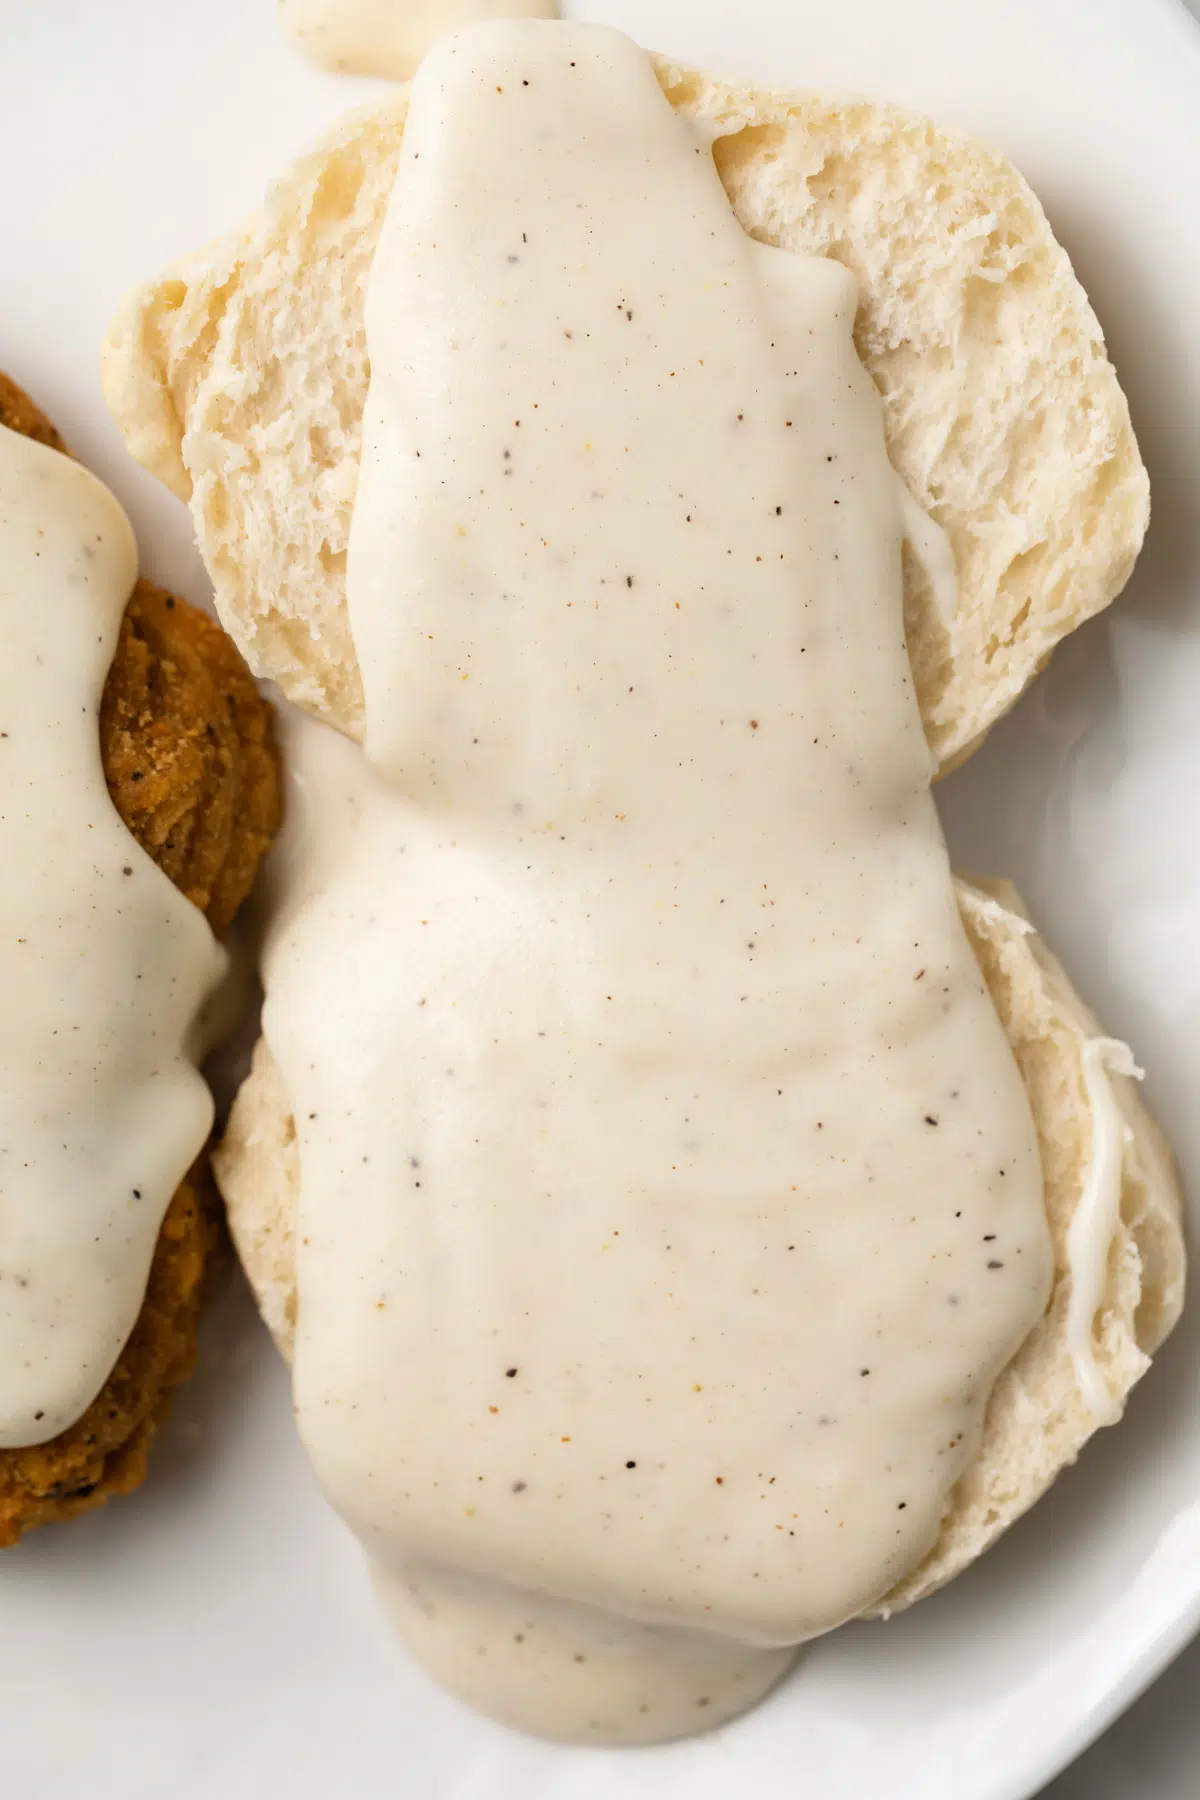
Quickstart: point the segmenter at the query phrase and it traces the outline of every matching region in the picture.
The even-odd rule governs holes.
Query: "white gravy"
[[[308,60],[332,72],[405,80],[411,77],[431,44],[440,36],[485,21],[516,17],[553,19],[557,12],[556,0],[277,0],[277,17],[284,35]]]
[[[879,400],[853,349],[854,281],[837,265],[752,244],[734,220],[705,142],[668,107],[640,50],[604,27],[526,23],[483,27],[438,47],[420,70],[367,305],[372,377],[348,573],[351,622],[367,688],[367,755],[313,732],[301,744],[300,873],[266,943],[266,1031],[294,1104],[301,1162],[295,1391],[299,1424],[323,1488],[364,1543],[401,1632],[440,1680],[497,1717],[552,1736],[591,1742],[643,1742],[705,1728],[740,1710],[777,1678],[794,1646],[880,1598],[933,1544],[951,1487],[976,1452],[989,1388],[1047,1303],[1051,1256],[1035,1135],[1020,1077],[957,916],[901,626],[902,499],[886,457]]]
[[[153,1248],[169,1199],[211,1129],[212,1101],[188,1054],[192,1024],[225,963],[205,920],[144,853],[117,814],[105,785],[98,736],[98,707],[137,567],[133,533],[116,499],[70,458],[0,426],[0,859],[6,874],[0,889],[0,1359],[0,1447],[28,1446],[50,1440],[81,1415],[105,1382],[140,1312]]]
[[[1122,1407],[1103,1378],[1094,1350],[1094,1320],[1104,1298],[1108,1260],[1119,1221],[1122,1181],[1130,1132],[1113,1089],[1110,1074],[1137,1080],[1143,1076],[1128,1046],[1119,1040],[1101,1037],[1086,1041],[1081,1058],[1086,1095],[1092,1122],[1092,1142],[1081,1194],[1068,1228],[1067,1249],[1071,1281],[1067,1319],[1067,1338],[1080,1393],[1099,1425],[1112,1425],[1122,1416]]]

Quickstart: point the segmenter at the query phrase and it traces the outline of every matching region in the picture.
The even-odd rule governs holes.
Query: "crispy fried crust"
[[[200,1308],[212,1259],[221,1240],[221,1216],[206,1150],[172,1197],[155,1250],[144,1305],[131,1336],[100,1395],[77,1422],[49,1443],[27,1449],[0,1449],[0,1548],[17,1542],[23,1532],[91,1510],[113,1496],[130,1492],[145,1478],[150,1441],[168,1413],[174,1390],[194,1369]]]
[[[229,925],[277,828],[280,810],[279,761],[271,733],[271,715],[233,644],[213,620],[143,579],[138,581],[127,607],[101,706],[100,733],[106,778],[117,811],[143,847],[182,892],[205,913],[218,935]]]
[[[0,424],[15,432],[31,438],[65,454],[69,454],[67,447],[50,420],[33,402],[28,395],[0,371]]]
[[[101,705],[100,739],[106,777],[115,808],[143,848],[220,933],[228,926],[280,821],[281,785],[269,706],[262,700],[232,643],[207,616],[140,579],[127,606]],[[49,1443],[27,1449],[0,1449],[0,1547],[15,1543],[26,1530],[74,1516],[138,1486],[145,1475],[150,1442],[169,1409],[173,1391],[193,1371],[200,1307],[221,1235],[220,1210],[205,1151],[173,1195],[156,1247],[142,1313],[104,1389],[80,1420]],[[15,384],[0,373],[0,423],[69,455],[53,425]]]

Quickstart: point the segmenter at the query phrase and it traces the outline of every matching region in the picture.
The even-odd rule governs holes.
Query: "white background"
[[[1200,1790],[1200,1645],[1198,1641],[1161,1677],[1152,1689],[1094,1746],[1044,1792],[1044,1800],[1195,1800]],[[1194,548],[1180,573],[1193,605],[1200,605],[1200,572],[1197,568]],[[1194,884],[1185,899],[1200,914],[1200,896]],[[1200,21],[1200,0],[1183,1]],[[1200,726],[1200,687],[1194,691],[1197,721]],[[1200,112],[1200,87],[1194,103]],[[1194,360],[1198,352],[1194,343],[1190,354]],[[1200,233],[1200,218],[1194,228]]]

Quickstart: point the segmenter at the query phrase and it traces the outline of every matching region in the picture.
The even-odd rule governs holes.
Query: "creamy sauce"
[[[405,80],[411,77],[431,44],[440,36],[485,21],[519,17],[553,19],[557,11],[556,0],[277,0],[278,21],[284,34],[307,59],[332,72]]]
[[[717,1633],[641,1624],[630,1618],[512,1587],[453,1567],[411,1564],[395,1567],[376,1563],[376,1584],[384,1609],[407,1645],[431,1675],[470,1704],[516,1728],[568,1740],[629,1745],[654,1742],[712,1728],[740,1714],[773,1687],[793,1664],[793,1648],[755,1649]]]
[[[903,536],[918,559],[932,590],[935,604],[946,625],[952,624],[957,609],[958,581],[952,546],[946,533],[919,505],[903,481],[897,478],[897,487],[900,495],[901,521]]]
[[[1132,1135],[1125,1122],[1109,1079],[1110,1072],[1128,1078],[1140,1079],[1142,1075],[1127,1045],[1112,1038],[1095,1038],[1084,1044],[1081,1059],[1087,1101],[1092,1123],[1092,1144],[1082,1190],[1068,1229],[1067,1248],[1071,1281],[1067,1322],[1067,1340],[1081,1394],[1099,1424],[1114,1424],[1123,1410],[1102,1376],[1095,1355],[1093,1336],[1095,1317],[1104,1297],[1108,1258],[1118,1223],[1126,1147]]]
[[[976,1451],[989,1387],[1047,1303],[1051,1257],[1035,1136],[1022,1083],[957,916],[903,638],[900,551],[906,512],[885,453],[879,398],[853,352],[854,282],[841,267],[751,244],[734,221],[706,145],[670,109],[637,47],[603,27],[509,24],[448,41],[421,67],[367,304],[372,376],[348,572],[351,622],[367,689],[367,755],[312,733],[300,745],[299,874],[266,943],[266,1031],[294,1104],[301,1161],[295,1395],[300,1426],[323,1488],[365,1544],[403,1636],[445,1684],[509,1723],[584,1742],[629,1742],[699,1730],[739,1710],[779,1677],[792,1646],[876,1602],[932,1545],[952,1486]]]
[[[170,1197],[206,1138],[212,1101],[188,1054],[193,1021],[224,965],[206,922],[143,852],[115,811],[105,785],[98,736],[99,703],[137,565],[132,531],[118,503],[96,479],[69,458],[0,426],[0,858],[6,875],[0,887],[0,1356],[0,1447],[46,1442],[78,1418],[102,1387],[140,1312],[152,1251]]]

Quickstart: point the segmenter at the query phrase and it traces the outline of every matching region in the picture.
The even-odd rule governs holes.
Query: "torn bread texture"
[[[940,1534],[930,1553],[873,1610],[887,1615],[935,1591],[969,1564],[1038,1499],[1099,1427],[1079,1391],[1066,1334],[1071,1281],[1067,1257],[1067,1232],[1086,1179],[1093,1127],[1081,1060],[1083,1046],[1102,1030],[1026,918],[1015,890],[1002,882],[976,886],[958,883],[960,912],[1027,1087],[1038,1136],[1055,1264],[1053,1292],[1046,1312],[998,1380],[988,1406],[980,1452],[950,1495]],[[1185,1263],[1180,1196],[1169,1152],[1128,1077],[1108,1076],[1128,1129],[1118,1226],[1109,1252],[1104,1296],[1093,1322],[1093,1348],[1099,1370],[1119,1406],[1149,1365],[1150,1357],[1174,1325],[1182,1307]],[[290,1102],[265,1038],[260,1040],[213,1163],[239,1253],[267,1324],[283,1356],[290,1359],[297,1317],[294,1241],[300,1194],[300,1161]]]
[[[882,395],[890,456],[915,497],[948,532],[961,587],[957,617],[944,621],[915,559],[906,558],[905,626],[928,739],[943,770],[962,760],[1009,708],[1065,635],[1114,599],[1129,576],[1149,519],[1148,481],[1097,320],[1032,191],[998,152],[893,107],[734,86],[658,60],[655,68],[670,102],[715,133],[714,161],[740,222],[764,242],[839,259],[860,281],[857,345]],[[346,614],[345,569],[369,370],[362,312],[375,246],[397,170],[408,99],[404,88],[369,110],[350,115],[276,184],[262,210],[242,228],[125,297],[103,354],[104,393],[134,455],[190,504],[222,620],[253,668],[317,717],[359,737],[364,723],[361,681]]]
[[[859,279],[858,348],[882,395],[890,456],[915,497],[948,532],[961,589],[957,616],[943,620],[914,558],[906,564],[906,629],[926,733],[943,769],[962,759],[1016,699],[1064,635],[1115,598],[1133,566],[1148,520],[1148,483],[1096,319],[1034,196],[998,154],[893,108],[732,87],[658,62],[658,75],[670,102],[711,129],[717,169],[744,228],[769,243],[841,260]],[[318,718],[360,737],[364,702],[345,604],[345,569],[369,372],[362,311],[377,238],[398,167],[408,94],[402,89],[372,109],[349,117],[287,173],[249,224],[125,299],[104,353],[104,392],[134,454],[190,503],[223,620],[252,664]],[[1080,1052],[1099,1028],[1022,915],[1015,894],[960,886],[960,909],[1029,1090],[1043,1161],[1057,1273],[1049,1309],[994,1388],[978,1457],[954,1490],[934,1549],[876,1609],[896,1611],[948,1581],[1037,1499],[1098,1426],[1079,1394],[1067,1339],[1067,1230],[1087,1177],[1092,1126]],[[1127,1078],[1110,1077],[1129,1126],[1118,1227],[1109,1253],[1105,1296],[1093,1323],[1096,1360],[1116,1399],[1123,1400],[1180,1311],[1184,1263],[1178,1192],[1168,1153]],[[214,1162],[243,1262],[280,1351],[290,1356],[298,1311],[293,1250],[301,1171],[290,1102],[267,1044],[261,1041]]]

